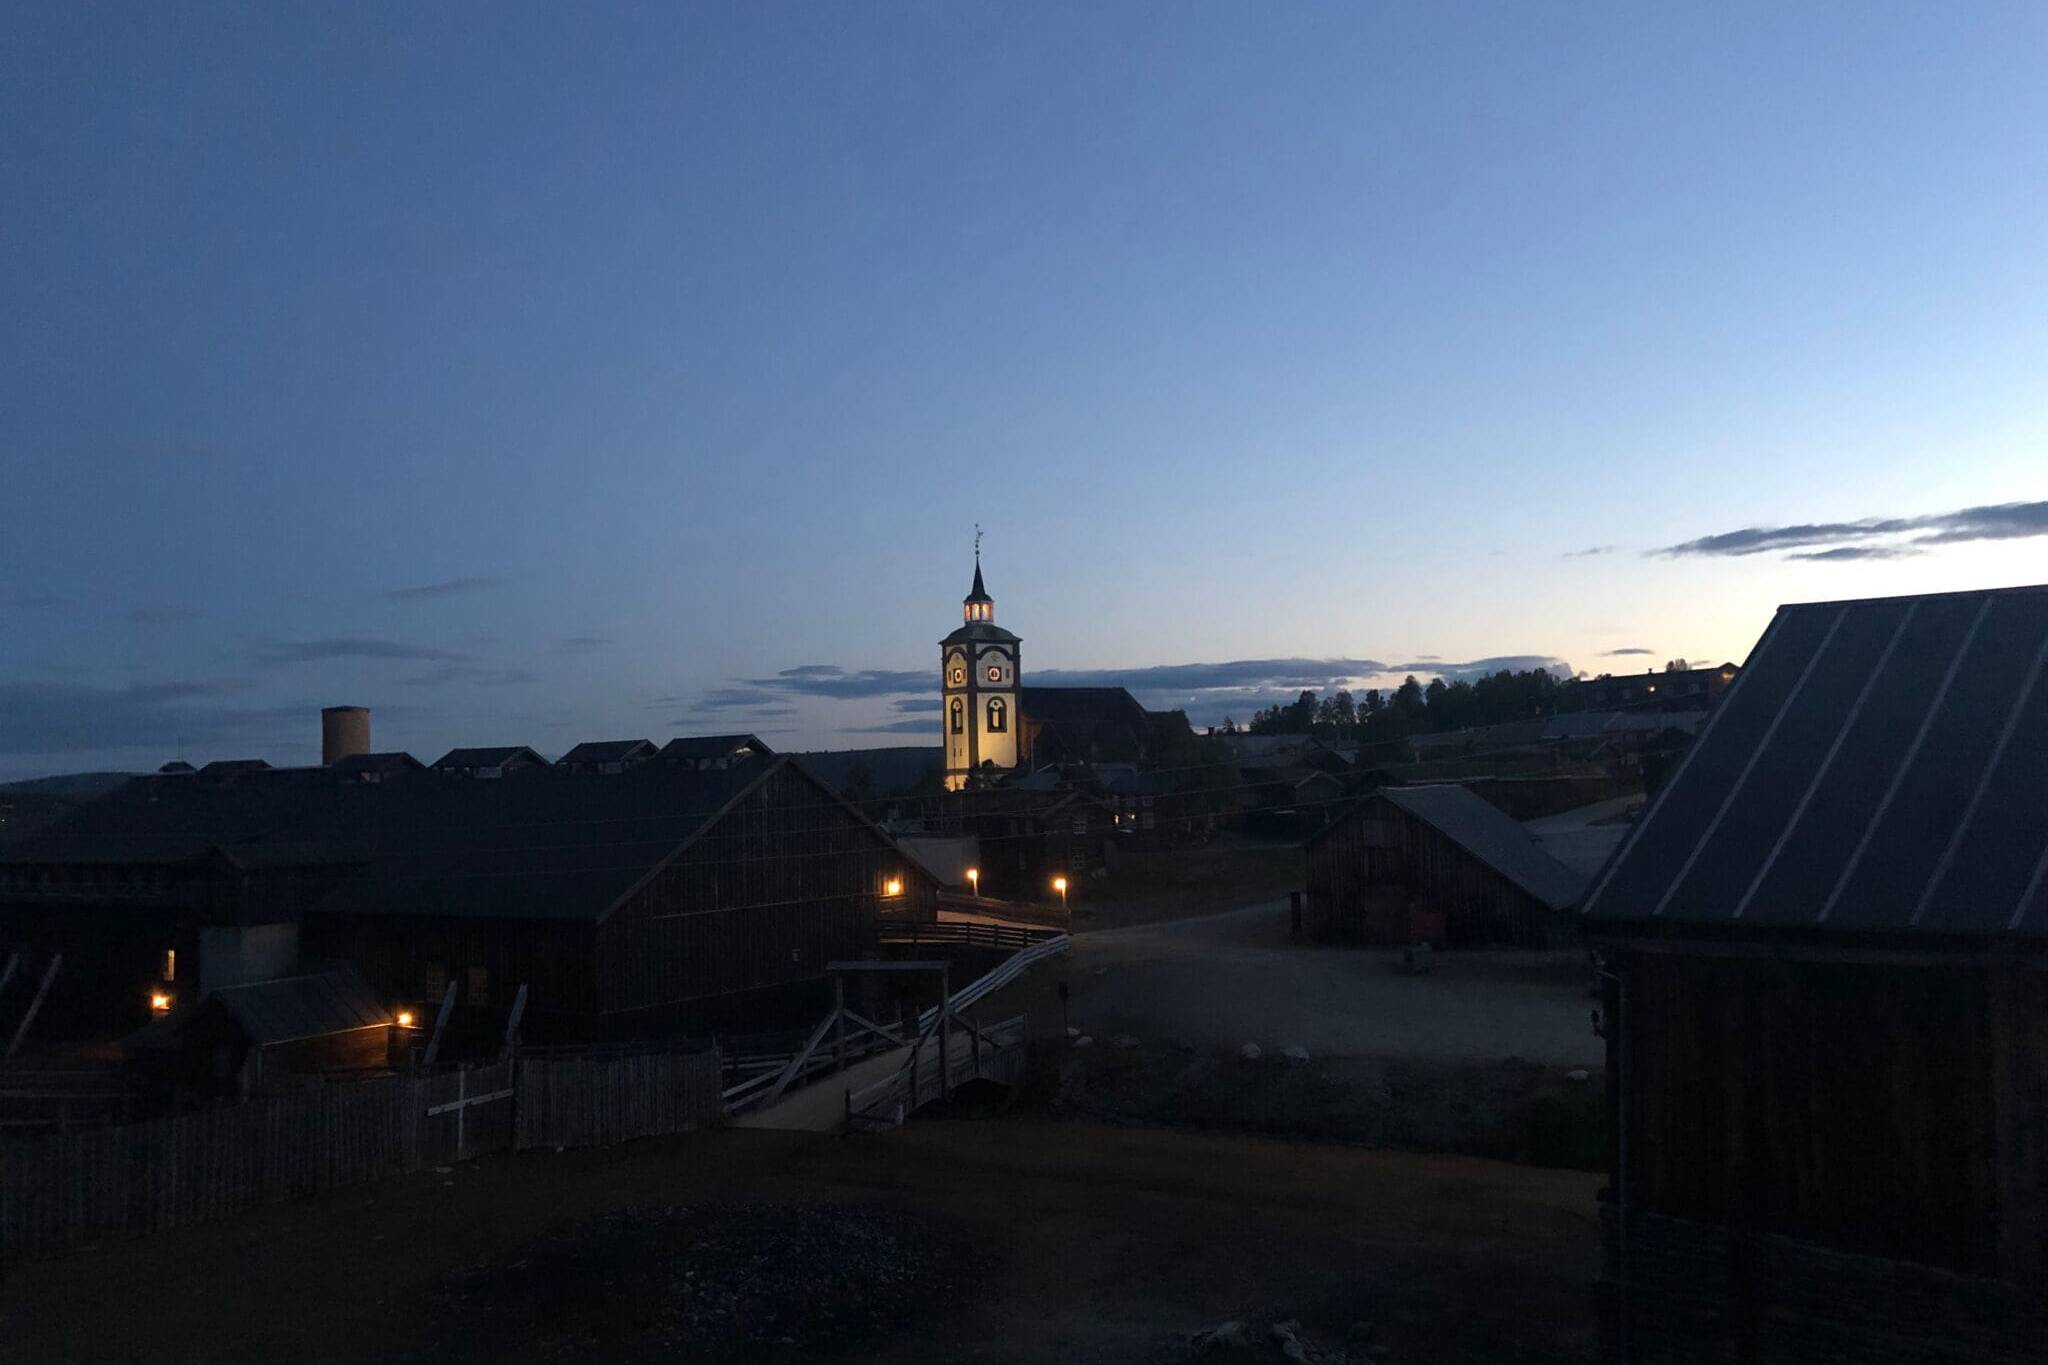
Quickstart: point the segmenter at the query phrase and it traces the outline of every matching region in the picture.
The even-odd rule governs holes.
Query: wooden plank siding
[[[935,918],[937,887],[894,843],[855,813],[832,803],[828,791],[792,767],[773,772],[622,903],[596,931],[596,969],[603,1013],[667,1009],[718,996],[823,981],[827,962],[874,953],[879,909],[923,919]],[[885,895],[891,880],[901,882],[900,896]]]
[[[1570,916],[1553,911],[1423,821],[1385,801],[1372,799],[1339,821],[1308,846],[1304,931],[1318,940],[1404,945],[1410,942],[1410,909],[1444,912],[1447,938],[1452,947],[1491,945],[1546,948],[1570,940]]]
[[[1626,1177],[1632,1211],[1788,1236],[1838,1250],[1988,1275],[1998,1270],[2000,1209],[1991,1024],[1983,969],[1964,965],[1907,966],[1633,953],[1621,960],[1627,988],[1623,1114],[1630,1165]]]

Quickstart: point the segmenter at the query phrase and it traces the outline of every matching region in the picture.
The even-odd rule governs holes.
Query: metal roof
[[[1783,606],[1706,729],[1587,903],[1588,919],[1618,924],[1670,922],[1881,933],[2048,936],[2048,661],[2048,586]]]
[[[774,751],[756,736],[750,733],[680,737],[672,740],[661,749],[661,757],[671,760],[691,760],[723,758],[749,751],[763,756],[772,755]]]
[[[628,761],[652,756],[656,751],[655,746],[647,739],[632,740],[588,741],[577,744],[557,761],[562,765],[569,765]]]
[[[220,988],[209,997],[224,1010],[253,1042],[264,1045],[282,1043],[383,1025],[391,1022],[375,996],[354,969],[343,969]]]
[[[511,764],[522,764],[530,766],[545,766],[547,761],[531,747],[520,745],[509,746],[461,747],[452,749],[435,761],[432,767],[438,770],[462,770],[495,767],[501,768]]]
[[[1550,855],[1522,825],[1463,786],[1450,784],[1382,788],[1375,794],[1424,822],[1540,902],[1554,909],[1563,909],[1578,903],[1587,879]]]

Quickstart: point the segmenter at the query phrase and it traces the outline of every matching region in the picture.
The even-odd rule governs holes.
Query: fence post
[[[843,1073],[847,1067],[845,1006],[844,1004],[845,980],[843,972],[834,975],[834,1000],[836,1069]]]

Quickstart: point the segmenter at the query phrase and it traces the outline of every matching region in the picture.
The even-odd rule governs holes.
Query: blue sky
[[[1741,658],[1778,602],[2048,580],[2048,8],[1837,5],[776,6],[13,6],[0,26],[0,777],[235,755],[311,759],[322,702],[375,706],[379,743],[433,757],[448,746],[754,728],[792,747],[902,742],[965,590],[977,521],[1001,621],[1024,636],[1026,675],[1131,676],[1147,701],[1242,717],[1272,693],[1387,667],[1531,658],[1595,672],[1673,655]],[[1905,525],[1679,545],[1758,528],[1946,518]]]

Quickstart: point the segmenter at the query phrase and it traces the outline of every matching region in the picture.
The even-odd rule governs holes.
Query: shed
[[[162,1081],[189,1089],[247,1094],[283,1083],[289,1077],[375,1070],[389,1066],[394,1020],[357,972],[346,968],[295,975],[222,988],[178,1009],[124,1041],[124,1050],[133,1062]]]
[[[1444,946],[1504,945],[1542,948],[1572,941],[1576,930],[1570,911],[1584,891],[1585,878],[1548,854],[1520,824],[1460,785],[1440,784],[1378,789],[1308,841],[1304,929],[1316,938],[1399,945],[1428,939]]]
[[[2044,1166],[2048,1166],[2048,658],[2048,588],[2035,587],[1783,606],[1699,738],[1591,893],[1585,918],[1606,962],[1605,1029],[1617,1159],[1604,1228],[1612,1359],[1695,1355],[1758,1361],[2037,1360],[2048,1335]]]

